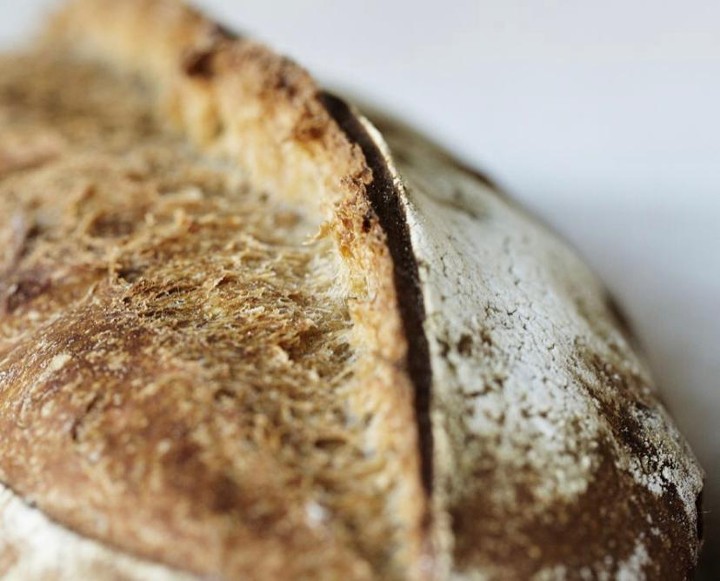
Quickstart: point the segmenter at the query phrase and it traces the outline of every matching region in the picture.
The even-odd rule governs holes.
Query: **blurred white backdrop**
[[[720,113],[720,3],[713,0],[446,0],[439,2],[420,0],[196,0],[199,5],[240,30],[259,37],[303,63],[326,84],[361,97],[412,122],[489,174],[553,225],[581,250],[630,312],[666,400],[707,470],[706,506],[708,522],[706,557],[720,556]],[[7,46],[23,37],[53,0],[0,0],[0,44]]]

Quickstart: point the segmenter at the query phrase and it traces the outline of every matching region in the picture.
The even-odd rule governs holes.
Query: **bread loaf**
[[[211,579],[688,578],[700,548],[702,471],[663,406],[622,316],[603,286],[571,250],[482,177],[412,131],[386,118],[371,122],[346,102],[321,90],[301,67],[249,39],[236,36],[174,0],[73,0],[60,10],[34,48],[0,58],[0,571],[8,579]]]

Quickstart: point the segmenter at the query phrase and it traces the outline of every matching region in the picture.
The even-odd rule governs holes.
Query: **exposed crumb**
[[[0,235],[9,233],[13,247],[0,264],[0,375],[0,425],[4,450],[32,446],[31,458],[18,464],[0,449],[0,477],[27,494],[34,494],[50,516],[77,530],[130,551],[206,573],[241,571],[253,557],[231,547],[267,545],[268,566],[277,567],[277,542],[288,552],[323,554],[307,563],[339,564],[363,578],[370,562],[377,571],[389,571],[398,548],[393,540],[399,525],[387,504],[399,482],[385,473],[392,458],[379,457],[364,425],[349,421],[353,414],[373,416],[379,426],[386,420],[365,393],[371,380],[355,381],[359,357],[351,343],[352,322],[331,237],[313,239],[319,220],[303,208],[249,187],[239,170],[220,159],[201,157],[189,144],[157,123],[144,90],[97,68],[41,55],[0,59],[0,189]],[[8,135],[25,135],[25,144],[7,152]],[[112,516],[133,510],[132,518]],[[51,481],[35,475],[52,474]]]

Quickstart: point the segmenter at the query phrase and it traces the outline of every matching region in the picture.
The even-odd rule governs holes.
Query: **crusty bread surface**
[[[701,543],[701,470],[660,400],[623,317],[601,283],[568,248],[482,177],[399,123],[378,116],[377,128],[345,102],[319,89],[304,70],[252,40],[238,37],[174,0],[72,0],[56,15],[43,38],[27,51],[0,57],[0,573],[11,579],[283,578],[680,579],[691,576]]]
[[[44,49],[32,55],[8,57],[1,62],[3,103],[1,207],[6,253],[3,272],[1,460],[1,479],[57,521],[127,552],[201,574],[275,576],[285,573],[367,576],[405,566],[414,549],[406,537],[420,526],[414,499],[422,496],[415,464],[414,427],[409,393],[390,367],[403,341],[385,351],[352,320],[378,298],[344,272],[318,197],[327,194],[317,188],[288,197],[250,184],[242,169],[221,155],[203,155],[155,112],[156,95],[139,80]]]

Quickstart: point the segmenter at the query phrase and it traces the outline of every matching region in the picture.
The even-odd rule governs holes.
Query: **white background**
[[[326,82],[405,117],[481,168],[549,221],[582,251],[627,307],[648,353],[665,398],[707,471],[706,509],[710,512],[706,558],[720,553],[720,143],[720,2],[709,0],[404,0],[392,2],[387,0],[197,0],[199,4],[242,31],[252,33],[299,60]],[[51,0],[0,0],[0,44],[18,40]]]

